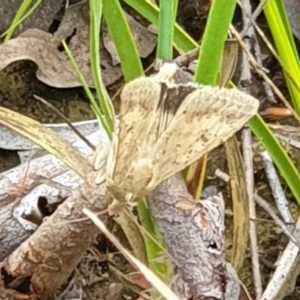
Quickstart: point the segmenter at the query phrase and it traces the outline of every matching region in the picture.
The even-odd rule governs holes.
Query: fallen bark
[[[83,179],[78,176],[75,172],[67,169],[63,163],[50,154],[47,154],[40,157],[32,159],[29,163],[25,163],[5,172],[0,175],[0,237],[0,261],[14,250],[36,230],[37,226],[25,220],[23,216],[28,214],[32,211],[37,209],[38,203],[39,196],[50,197],[59,197],[62,191],[42,183],[42,179],[46,177],[50,181],[56,182],[65,187],[74,190],[83,183]],[[83,141],[79,141],[73,144],[79,151],[88,157],[92,154],[92,150]],[[99,131],[87,137],[93,144],[98,144],[101,140]]]
[[[180,175],[176,175],[160,184],[148,197],[148,205],[151,211],[152,216],[157,224],[166,244],[180,278],[183,280],[185,286],[179,291],[178,279],[174,287],[181,296],[187,299],[191,298],[205,300],[214,299],[237,300],[240,296],[240,286],[238,278],[233,268],[225,261],[224,248],[224,204],[221,195],[217,195],[205,200],[199,202],[195,202],[187,191],[186,186]]]
[[[98,185],[95,185],[95,176],[100,172],[95,173],[93,172],[87,176],[84,184],[77,190],[63,203],[59,207],[38,229],[35,233],[31,236],[16,250],[1,263],[0,267],[2,275],[2,287],[4,281],[5,285],[4,290],[0,288],[0,294],[7,293],[6,289],[11,290],[18,290],[22,285],[25,286],[19,296],[27,296],[34,300],[34,296],[41,296],[49,294],[57,289],[65,282],[80,260],[82,256],[98,233],[97,229],[89,219],[88,221],[81,210],[85,207],[96,212],[105,211],[110,202],[110,198],[106,196],[106,190],[105,181]],[[105,222],[105,215],[101,215],[101,219]]]
[[[25,163],[18,166],[12,169],[7,171],[0,174],[0,201],[1,203],[9,201],[8,197],[12,198],[20,195],[20,188],[22,189],[22,193],[25,194],[30,191],[31,188],[37,175],[43,177],[47,178],[51,178],[67,171],[68,170],[64,164],[64,163],[57,159],[51,154],[46,154],[42,156],[37,158],[31,159],[29,163]],[[103,144],[108,141],[104,139],[104,134],[99,131],[88,136],[87,139],[95,145]],[[80,140],[72,145],[79,150],[83,154],[87,156],[87,157],[93,153],[93,150],[88,147],[84,142]]]

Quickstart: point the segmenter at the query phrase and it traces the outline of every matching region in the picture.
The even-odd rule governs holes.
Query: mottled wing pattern
[[[178,85],[169,87],[167,83],[161,83],[162,88],[160,101],[156,110],[154,117],[158,120],[158,124],[154,124],[159,127],[157,129],[157,138],[159,138],[169,125],[173,119],[178,109],[188,94],[189,94],[195,90],[194,86],[190,84],[180,85],[180,89]]]
[[[178,86],[179,90],[188,86],[193,86],[194,91],[186,95],[170,124],[154,145],[153,150],[156,155],[154,162],[153,176],[147,187],[147,191],[151,190],[164,180],[172,176],[194,162],[229,138],[243,126],[253,116],[257,113],[259,102],[254,98],[246,94],[235,89],[222,89],[205,86],[201,87],[194,84],[188,84],[190,85]]]
[[[156,82],[154,78],[148,77],[143,77],[132,81],[124,86],[121,95],[121,109],[119,117],[119,123],[114,134],[107,165],[107,186],[114,194],[123,193],[118,197],[122,198],[127,192],[133,192],[144,188],[152,177],[153,162],[152,161],[153,145],[155,144],[157,136],[150,131],[155,126],[153,122],[159,123],[155,116],[156,109],[160,100],[161,92],[161,85]]]

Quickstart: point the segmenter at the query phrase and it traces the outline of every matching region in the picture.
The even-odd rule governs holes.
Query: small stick
[[[280,134],[275,134],[276,137],[286,143],[290,146],[292,146],[296,148],[300,149],[300,142],[296,140],[286,136],[284,136]]]
[[[270,155],[265,151],[261,153],[261,157],[263,162],[267,178],[269,183],[277,208],[283,219],[286,223],[293,223],[294,221],[291,215],[289,210],[289,206],[288,202],[286,198],[276,171],[271,159]]]
[[[242,138],[243,154],[245,169],[245,173],[247,185],[247,190],[249,201],[249,217],[250,221],[249,228],[250,243],[252,268],[253,274],[253,279],[255,288],[256,298],[258,299],[262,294],[262,281],[261,279],[260,268],[258,250],[257,236],[256,225],[256,208],[254,198],[254,182],[253,173],[254,175],[253,166],[253,162],[252,143],[252,139],[251,132],[248,128],[243,130]]]
[[[82,134],[81,133],[69,120],[65,117],[63,113],[62,113],[55,107],[50,103],[41,97],[36,95],[33,95],[33,97],[42,103],[47,106],[55,112],[59,117],[63,119],[74,132],[78,137],[82,140],[93,150],[95,150],[95,146]]]

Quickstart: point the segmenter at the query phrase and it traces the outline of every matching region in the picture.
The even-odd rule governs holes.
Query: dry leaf
[[[58,45],[52,42],[52,35],[37,29],[30,29],[17,38],[8,41],[0,46],[0,71],[11,63],[20,60],[30,60],[37,64],[38,68],[37,73],[37,78],[43,82],[51,86],[60,88],[65,87],[75,87],[80,85],[72,68],[64,53],[57,50]],[[80,68],[84,69],[82,64],[78,62]],[[90,82],[92,80],[85,78]]]
[[[74,171],[81,177],[84,178],[87,173],[92,169],[88,159],[83,156],[79,151],[70,144],[64,140],[57,134],[51,130],[45,127],[40,123],[13,111],[0,107],[0,124],[6,126],[22,135],[23,137],[27,138],[58,158]]]
[[[68,45],[77,63],[80,70],[89,86],[94,86],[90,69],[88,42],[89,42],[88,24],[85,20],[81,10],[81,5],[71,7],[65,11],[65,15],[55,35],[36,29],[30,29],[24,32],[18,37],[0,45],[0,70],[4,69],[8,65],[13,62],[21,60],[30,60],[37,64],[38,68],[36,75],[39,80],[50,86],[59,88],[76,87],[81,86],[71,64],[64,52],[60,51],[59,47],[62,39],[68,39]],[[103,80],[105,85],[109,85],[113,83],[121,77],[122,73],[119,66],[117,67],[112,66],[110,57],[106,50],[101,46],[100,50],[101,60],[103,66]]]
[[[88,3],[86,2],[72,6],[65,10],[64,16],[57,31],[53,35],[37,28],[27,30],[18,37],[0,45],[0,71],[13,62],[21,60],[30,60],[37,64],[38,68],[36,76],[39,80],[48,85],[59,88],[77,87],[81,85],[67,57],[61,47],[61,40],[66,40],[74,58],[88,85],[93,87],[94,85],[90,68],[89,49],[89,32]],[[107,86],[112,84],[122,77],[122,73],[113,42],[109,36],[107,30],[102,33],[103,41],[100,45],[100,52],[103,83]],[[156,44],[156,37],[144,27],[136,22],[132,17],[128,16],[129,23],[139,50],[141,57],[146,57],[152,52]]]
[[[94,86],[92,75],[90,68],[89,45],[89,14],[87,2],[84,3],[69,7],[66,11],[60,26],[54,35],[54,40],[58,43],[63,39],[69,38],[68,45],[79,67],[89,86]],[[115,66],[112,64],[110,55],[104,47],[100,39],[100,52],[102,71],[102,78],[105,86],[110,85],[122,77],[120,66]],[[76,81],[76,87],[80,85],[75,74],[74,75],[74,84]]]
[[[227,140],[225,144],[226,157],[227,157],[229,173],[230,173],[231,196],[233,204],[233,244],[231,258],[231,262],[236,271],[239,272],[244,264],[245,255],[248,245],[249,221],[249,201],[246,184],[246,180],[244,171],[243,160],[236,137],[235,136]]]
[[[160,183],[188,166],[229,138],[245,124],[257,111],[259,103],[256,99],[244,93],[234,89],[215,88],[207,86],[200,86],[194,83],[182,84],[175,84],[173,79],[178,68],[175,63],[166,63],[154,77],[143,77],[132,81],[125,86],[121,95],[121,103],[120,122],[113,137],[112,146],[108,160],[107,169],[107,187],[118,200],[131,200],[145,196]]]

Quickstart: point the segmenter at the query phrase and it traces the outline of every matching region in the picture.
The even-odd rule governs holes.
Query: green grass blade
[[[118,0],[103,0],[103,13],[116,48],[121,61],[121,65],[124,77],[126,83],[144,74],[143,69],[136,45],[135,44],[132,34],[125,16]]]
[[[12,36],[16,28],[34,12],[42,2],[44,0],[38,0],[27,12],[28,7],[31,5],[32,1],[33,0],[23,0],[23,1],[14,18],[11,25],[10,26],[1,36],[1,37],[5,36],[5,37],[4,41],[8,41]]]
[[[227,37],[228,28],[231,23],[233,16],[236,4],[236,0],[219,0],[215,1],[212,1],[212,6],[211,6],[206,26],[201,45],[201,50],[199,54],[199,58],[195,74],[194,80],[199,83],[209,85],[216,85],[217,83],[218,74],[222,58],[224,45]]]
[[[98,99],[99,99],[100,105],[101,116],[106,119],[106,123],[110,133],[110,136],[113,130],[114,118],[112,106],[108,95],[102,79],[100,63],[100,51],[99,53],[100,45],[100,29],[102,13],[102,0],[89,0],[90,14],[90,31],[89,29],[90,37],[89,41],[90,53],[91,69]]]
[[[149,238],[148,236],[144,234],[144,238],[147,255],[149,266],[151,270],[155,271],[155,273],[161,275],[166,279],[170,273],[169,263],[158,262],[158,258],[162,256],[163,241],[161,235],[158,230],[156,225],[153,221],[149,212],[145,199],[143,199],[138,202],[137,208],[140,221],[143,227],[154,239]],[[155,244],[154,238],[157,242]]]
[[[68,57],[77,76],[86,93],[86,94],[90,101],[92,106],[92,108],[95,114],[100,120],[101,123],[108,135],[111,140],[111,133],[110,128],[107,122],[107,118],[103,116],[99,106],[96,101],[91,91],[82,74],[68,46],[65,41],[62,41],[62,44],[66,53],[67,57]]]
[[[281,16],[281,13],[285,14],[284,5],[278,1],[273,1],[268,1],[264,8],[264,12],[268,22],[278,53],[283,63],[293,78],[295,82],[300,82],[300,73],[299,60],[295,46],[292,38],[291,37],[291,30],[288,22],[287,17]],[[285,73],[285,77],[291,98],[296,112],[300,116],[300,93],[294,85],[290,79]],[[277,6],[277,2],[280,4]]]
[[[174,31],[174,27],[177,10],[178,4],[178,0],[161,0],[160,3],[159,26],[158,40],[157,51],[157,58],[165,60],[173,58],[173,47]]]
[[[142,0],[124,0],[127,4],[137,11],[140,14],[151,23],[159,27],[159,8],[150,1]],[[176,23],[174,31],[174,46],[182,52],[186,52],[193,49],[199,45]]]
[[[282,176],[291,190],[299,205],[300,205],[300,178],[299,173],[295,166],[279,142],[259,115],[255,115],[250,122],[249,125],[252,131],[268,152],[276,165],[280,171]]]

